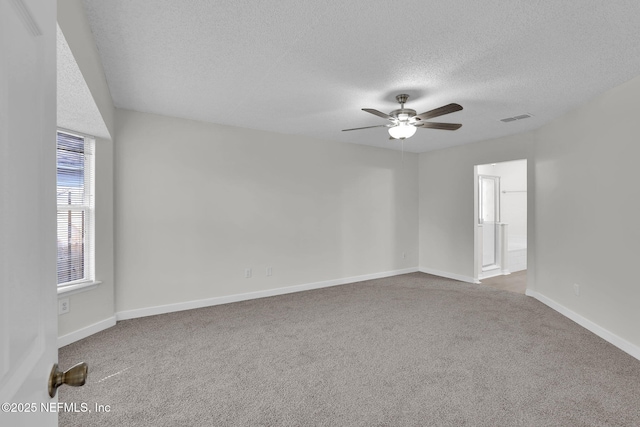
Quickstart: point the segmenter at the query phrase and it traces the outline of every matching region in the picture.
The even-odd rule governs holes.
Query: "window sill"
[[[102,282],[100,281],[85,281],[87,282],[82,282],[58,287],[57,291],[58,297],[67,296],[87,291],[98,287]]]

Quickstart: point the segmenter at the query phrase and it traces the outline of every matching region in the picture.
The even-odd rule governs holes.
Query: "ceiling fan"
[[[374,109],[363,108],[362,110],[388,120],[392,123],[387,124],[348,129],[342,131],[348,131],[380,127],[387,127],[390,135],[390,139],[404,139],[412,137],[418,128],[425,128],[447,130],[458,130],[462,124],[427,122],[425,120],[452,113],[464,109],[458,104],[452,103],[417,115],[415,110],[404,108],[404,105],[410,95],[404,94],[396,95],[396,99],[402,107],[387,114]]]

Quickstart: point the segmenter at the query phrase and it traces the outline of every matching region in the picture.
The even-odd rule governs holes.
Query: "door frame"
[[[478,232],[478,236],[481,240],[481,245],[478,246],[481,252],[479,270],[480,275],[486,271],[497,270],[501,268],[499,263],[500,255],[498,251],[500,237],[498,227],[501,223],[500,200],[501,180],[500,176],[481,174],[477,174],[477,206]],[[484,260],[484,221],[481,219],[482,215],[481,209],[483,204],[483,195],[481,192],[481,181],[484,179],[489,179],[495,182],[494,206],[496,230],[494,232],[494,263],[488,266],[492,268],[485,269]],[[479,232],[481,228],[483,232]]]
[[[525,161],[526,168],[527,210],[527,290],[535,288],[535,236],[532,232],[535,213],[534,210],[534,192],[535,172],[532,159],[528,157],[518,157],[518,158],[489,161],[477,164],[473,166],[473,195],[474,201],[473,208],[474,258],[473,272],[474,270],[473,282],[477,284],[481,283],[482,269],[482,235],[479,231],[478,221],[479,203],[478,198],[479,182],[478,175],[491,175],[489,174],[478,174],[478,168],[482,166],[521,161]]]

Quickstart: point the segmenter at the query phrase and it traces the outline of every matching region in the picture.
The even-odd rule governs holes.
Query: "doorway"
[[[474,166],[475,254],[475,278],[477,282],[499,276],[507,276],[515,272],[524,272],[517,275],[521,282],[527,268],[527,159],[480,165]]]
[[[482,259],[481,272],[486,273],[500,268],[500,252],[499,231],[498,226],[500,223],[500,176],[478,175],[478,223],[482,228]]]

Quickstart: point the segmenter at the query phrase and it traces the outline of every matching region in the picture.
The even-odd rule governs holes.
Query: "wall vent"
[[[518,120],[520,120],[532,117],[532,115],[527,113],[525,114],[519,115],[517,116],[500,119],[501,122],[505,122],[506,123]]]

